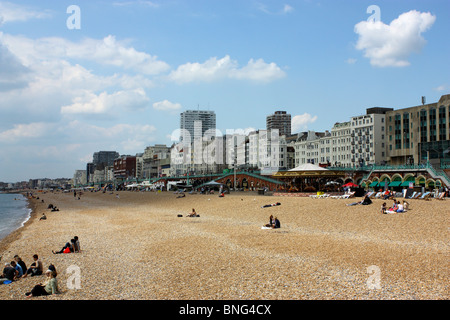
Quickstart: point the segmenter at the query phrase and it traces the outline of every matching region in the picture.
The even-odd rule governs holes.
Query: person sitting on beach
[[[71,239],[69,243],[68,241],[63,248],[60,251],[56,251],[52,250],[53,254],[69,253],[74,252],[74,247],[73,245],[75,241],[75,239]]]
[[[12,267],[10,263],[5,263],[5,268],[4,266],[3,272],[0,278],[0,284],[2,284],[6,281],[12,281],[16,280],[17,274],[18,276],[18,271],[13,267]]]
[[[51,212],[59,211],[59,210],[55,205],[51,210]]]
[[[50,295],[57,294],[59,291],[56,278],[56,271],[57,270],[53,271],[49,269],[46,272],[47,278],[46,282],[43,283],[45,284],[37,284],[31,291],[26,293],[27,298],[46,295]]]
[[[20,257],[21,256],[16,255],[15,254],[14,259],[18,265],[20,265],[22,269],[24,275],[27,271],[27,267],[25,263]]]
[[[224,193],[222,191],[221,194],[220,193],[219,197],[224,197]]]
[[[386,213],[387,207],[386,202],[384,202],[381,207],[381,212],[382,214],[386,214],[387,212]]]
[[[393,205],[390,209],[390,211],[397,211],[398,207],[398,204],[396,200],[394,198],[393,203]]]
[[[186,216],[189,217],[198,217],[199,216],[196,212],[194,208],[193,208],[191,213]]]
[[[274,225],[274,220],[273,215],[270,215],[269,219],[269,223],[264,226],[267,227],[272,227],[273,223]]]
[[[31,276],[35,276],[42,275],[43,271],[43,267],[42,263],[37,254],[33,255],[33,257],[34,262],[30,265],[30,268],[28,268],[26,273],[23,276],[24,278],[31,274]]]
[[[42,220],[46,220],[47,218],[45,214],[46,213],[43,213],[39,220],[39,221]]]
[[[22,267],[18,264],[17,264],[15,260],[14,260],[10,262],[10,264],[14,269],[18,271],[18,272],[16,276],[17,279],[23,276],[24,273],[23,272]]]
[[[273,222],[272,227],[273,229],[278,228],[280,228],[280,222],[277,217],[275,217]]]
[[[80,243],[78,237],[79,236],[74,236],[74,240],[75,240],[73,247],[74,247],[74,252],[79,252],[77,253],[81,252]]]
[[[405,211],[407,211],[409,206],[409,203],[408,202],[404,200],[403,203],[404,212]]]
[[[385,200],[390,199],[391,197],[391,192],[388,190],[387,189],[384,193],[383,198]]]
[[[397,205],[397,209],[396,211],[397,213],[404,212],[404,210],[403,203],[402,205],[399,201]]]

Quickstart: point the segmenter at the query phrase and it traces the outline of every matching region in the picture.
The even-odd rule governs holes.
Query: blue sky
[[[346,121],[352,116],[365,113],[366,108],[378,106],[401,108],[419,105],[421,96],[426,96],[428,102],[435,102],[444,94],[450,93],[450,75],[448,31],[450,27],[450,2],[446,0],[412,1],[315,0],[277,1],[259,0],[219,1],[205,0],[27,1],[0,1],[0,181],[18,181],[33,178],[71,177],[76,169],[83,169],[95,151],[114,150],[122,154],[135,154],[156,143],[171,144],[170,134],[179,126],[179,112],[190,109],[215,110],[217,117],[217,128],[221,131],[251,128],[264,129],[266,116],[278,110],[285,110],[292,115],[294,132],[309,130],[321,131],[330,130],[334,123]],[[67,10],[72,5],[76,5],[80,11]]]

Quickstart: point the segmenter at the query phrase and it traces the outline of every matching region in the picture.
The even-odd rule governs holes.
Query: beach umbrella
[[[344,185],[342,186],[344,187],[357,187],[359,186],[351,182],[350,182]]]

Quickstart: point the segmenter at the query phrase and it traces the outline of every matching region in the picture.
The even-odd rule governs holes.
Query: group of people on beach
[[[78,236],[73,236],[75,237],[71,239],[69,243],[68,241],[61,250],[57,251],[52,250],[53,255],[54,254],[69,253],[76,253],[81,252],[80,245],[79,241]]]
[[[269,219],[269,223],[264,226],[273,229],[280,228],[281,226],[280,222],[278,218],[273,216],[274,215],[270,215]]]
[[[43,274],[43,264],[38,255],[34,253],[33,258],[33,262],[28,269],[23,260],[17,255],[14,256],[14,260],[7,264],[6,262],[0,280],[0,284],[8,284],[28,276],[39,276]],[[47,295],[55,294],[59,292],[56,279],[57,274],[55,265],[51,264],[45,272],[47,278],[45,282],[35,285],[31,291],[24,294],[28,297]]]
[[[42,261],[39,258],[38,254],[32,255],[33,261],[29,268],[19,255],[15,255],[13,261],[6,263],[0,278],[0,284],[9,284],[13,282],[29,276],[33,277],[45,274],[47,277],[45,281],[34,286],[29,292],[25,293],[26,297],[31,297],[55,294],[59,292],[57,281],[56,279],[57,275],[56,267],[51,263],[45,272]],[[81,252],[80,244],[78,236],[74,236],[61,250],[56,252],[52,250],[53,254],[77,252]]]
[[[393,205],[389,208],[387,208],[387,206],[386,202],[383,203],[381,207],[381,212],[382,214],[393,213],[395,212],[396,213],[406,212],[407,211],[409,207],[409,203],[406,201],[401,202],[395,199],[393,199]]]

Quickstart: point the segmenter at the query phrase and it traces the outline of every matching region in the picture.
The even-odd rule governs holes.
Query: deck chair
[[[339,198],[343,199],[346,199],[354,197],[355,192],[351,192],[347,194],[345,194]]]
[[[374,192],[368,192],[366,195],[367,197],[372,198],[374,194]]]
[[[410,199],[414,199],[415,195],[416,197],[417,192],[415,191],[408,197],[406,198]]]
[[[381,198],[381,197],[383,193],[384,192],[380,192],[376,193],[377,194],[373,197],[376,198],[378,199],[379,198]]]
[[[431,192],[424,192],[426,193],[422,194],[423,195],[418,198],[419,199],[423,200],[425,197],[429,198],[427,197],[431,196]]]
[[[425,194],[419,199],[424,200],[431,200],[430,198],[432,194],[431,192]]]
[[[417,199],[423,194],[421,192],[417,192],[415,196],[410,199]]]
[[[435,198],[438,200],[445,200],[444,195],[445,197],[445,192],[441,192],[438,197]]]

